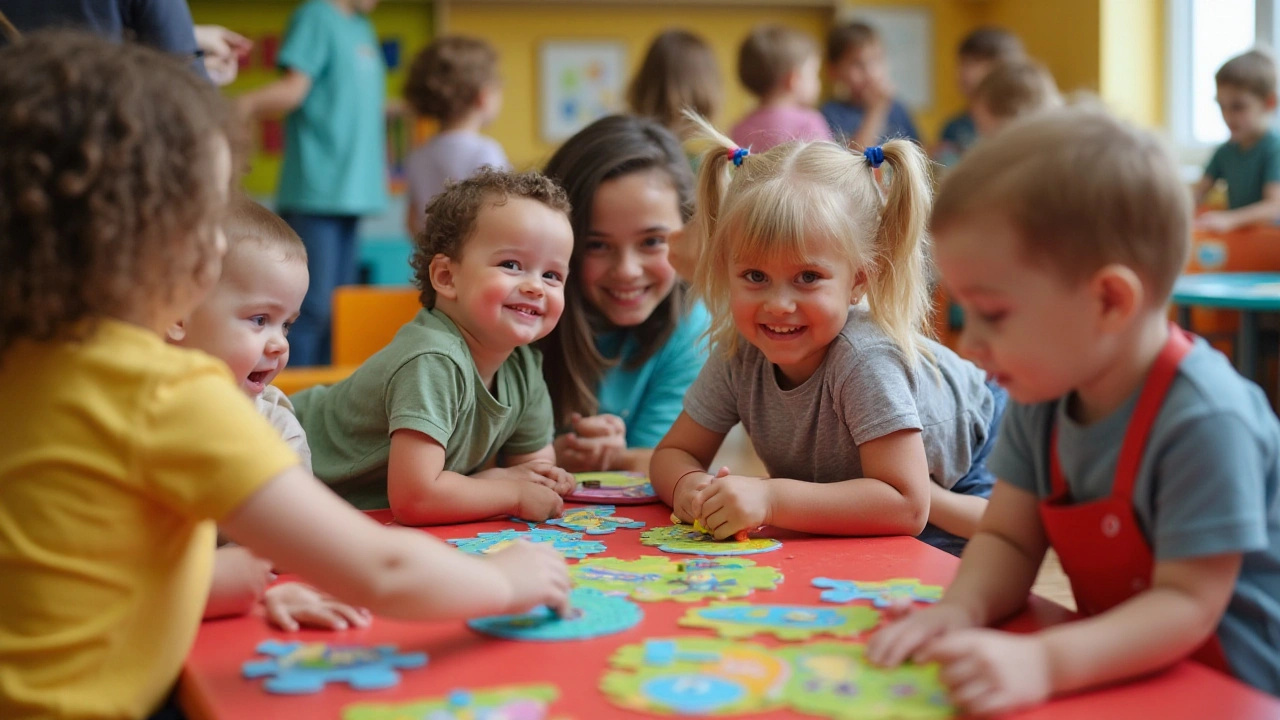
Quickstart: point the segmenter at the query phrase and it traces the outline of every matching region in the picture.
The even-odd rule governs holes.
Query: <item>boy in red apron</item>
[[[1280,425],[1260,389],[1237,375],[1226,358],[1167,322],[1167,300],[1189,250],[1190,199],[1168,154],[1154,138],[1093,108],[1052,111],[1018,123],[975,149],[949,174],[939,192],[932,219],[938,265],[948,290],[967,312],[960,353],[974,360],[1010,393],[1011,401],[989,464],[999,479],[978,532],[970,542],[955,580],[937,606],[907,615],[874,635],[869,646],[871,660],[890,667],[906,660],[939,661],[953,701],[968,713],[995,713],[1039,703],[1052,696],[1140,676],[1191,657],[1271,694],[1280,693]],[[1051,545],[1060,556],[1084,619],[1025,636],[985,629],[1022,610],[1046,550]]]

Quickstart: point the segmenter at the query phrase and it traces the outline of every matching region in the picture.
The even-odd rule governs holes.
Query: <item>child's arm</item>
[[[684,523],[692,523],[697,517],[692,508],[693,499],[701,489],[711,482],[712,476],[706,471],[723,441],[725,434],[710,430],[696,422],[685,411],[681,413],[669,431],[654,451],[649,468],[650,481],[657,494]]]
[[[281,78],[262,87],[236,97],[235,102],[242,117],[251,119],[260,116],[272,116],[286,114],[300,106],[307,96],[311,87],[311,79],[307,74],[289,68]]]
[[[279,566],[290,568],[315,586],[354,606],[367,607],[376,614],[403,619],[434,620],[519,612],[543,603],[564,610],[570,583],[563,558],[548,547],[518,543],[510,549],[485,557],[463,554],[420,530],[385,527],[354,509],[297,466],[275,477],[219,522],[228,536]]]
[[[528,466],[491,469],[471,477],[444,470],[445,448],[426,434],[401,428],[392,434],[387,473],[388,495],[392,512],[398,522],[408,525],[446,524],[472,521],[502,515],[514,515],[523,519],[540,521],[558,515],[563,508],[563,500],[554,488],[561,482]]]
[[[246,614],[263,595],[267,586],[275,577],[270,563],[254,556],[246,547],[222,547],[215,551],[212,583],[203,618],[212,619]]]
[[[986,498],[952,492],[930,481],[929,485],[930,497],[930,506],[928,522],[949,533],[964,538],[971,538],[977,529],[983,514],[989,504]]]
[[[1197,206],[1201,205],[1205,200],[1207,196],[1217,182],[1217,179],[1208,175],[1203,175],[1192,188],[1193,200],[1193,204]]]
[[[1258,202],[1232,210],[1207,212],[1196,218],[1196,225],[1204,229],[1219,232],[1228,232],[1240,227],[1259,224],[1271,224],[1280,220],[1280,183],[1268,183],[1263,190],[1263,199]]]

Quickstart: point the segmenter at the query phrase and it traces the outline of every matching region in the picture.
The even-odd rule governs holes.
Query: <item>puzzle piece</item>
[[[545,720],[549,717],[550,705],[559,695],[558,689],[549,683],[505,686],[474,690],[456,690],[445,696],[392,704],[374,704],[364,703],[349,705],[343,709],[342,720]]]
[[[698,531],[689,526],[679,525],[654,527],[641,534],[641,541],[644,545],[655,546],[667,553],[725,556],[755,554],[777,550],[783,544],[779,541],[766,538],[754,538],[743,541],[717,541],[710,535]]]
[[[856,600],[870,600],[875,607],[884,608],[890,607],[897,600],[907,600],[924,603],[934,603],[941,599],[944,589],[940,586],[923,584],[920,580],[913,578],[898,578],[882,581],[862,581],[840,580],[823,577],[813,578],[812,585],[818,588],[827,588],[819,595],[822,601],[834,603],[847,603]]]
[[[577,612],[574,617],[559,618],[548,608],[544,606],[522,614],[485,617],[468,621],[468,626],[480,633],[513,640],[544,641],[563,641],[598,637],[618,633],[636,626],[643,617],[643,611],[634,603],[624,598],[605,594],[590,588],[574,588],[570,594],[570,603]]]
[[[879,612],[865,607],[844,607],[838,608],[796,605],[752,604],[741,602],[714,602],[707,606],[689,609],[679,623],[683,627],[706,628],[716,631],[720,636],[733,639],[744,639],[759,634],[771,634],[780,640],[793,641],[810,639],[819,635],[828,635],[836,637],[854,637],[874,627],[879,621]]]
[[[792,672],[782,698],[789,706],[803,713],[839,720],[939,720],[952,717],[956,711],[950,705],[938,676],[939,668],[936,664],[918,665],[907,663],[892,669],[878,668],[865,660],[865,645],[848,643],[821,642],[780,647],[775,652],[790,664]]]
[[[580,559],[590,554],[605,552],[606,546],[601,542],[583,540],[582,534],[548,529],[532,529],[525,531],[507,529],[499,531],[483,532],[472,538],[451,539],[447,541],[461,550],[473,554],[489,554],[499,551],[519,539],[537,543],[549,543],[566,558]]]
[[[620,707],[639,711],[691,715],[732,715],[772,710],[781,706],[781,696],[790,673],[789,664],[763,645],[714,639],[681,637],[666,639],[653,639],[619,648],[610,659],[611,669],[602,676],[600,687],[612,703]]]
[[[613,515],[616,509],[614,505],[598,505],[596,506],[566,510],[561,517],[547,520],[546,524],[562,527],[574,531],[584,532],[588,535],[596,535],[613,533],[619,528],[644,528],[643,522]]]
[[[269,639],[258,645],[255,652],[271,657],[247,662],[242,667],[243,677],[250,679],[272,676],[264,683],[264,690],[277,694],[307,694],[320,692],[327,683],[345,682],[354,690],[373,690],[391,687],[399,683],[401,674],[396,670],[423,667],[428,661],[425,653],[397,653],[395,645],[384,645],[372,647],[331,645],[327,643],[280,642]]]
[[[708,535],[714,535],[700,520],[695,518],[692,524],[692,529],[700,533]],[[742,542],[748,540],[750,536],[750,531],[745,528],[734,533],[733,537],[735,541]],[[671,513],[670,518],[673,525],[686,525],[675,513]]]
[[[578,484],[574,491],[565,497],[566,500],[587,503],[608,503],[616,505],[633,505],[654,503],[660,501],[645,474],[628,472],[588,472],[574,474]]]
[[[591,558],[569,567],[570,575],[576,587],[590,587],[609,594],[628,595],[635,600],[648,602],[666,600],[692,602],[708,599],[744,598],[757,590],[774,590],[783,579],[782,573],[775,568],[758,565],[751,560],[731,558],[692,557],[682,560],[650,555],[634,560],[623,560],[616,558]]]

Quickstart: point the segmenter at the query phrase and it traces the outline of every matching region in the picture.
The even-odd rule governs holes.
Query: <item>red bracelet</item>
[[[706,474],[706,470],[700,469],[696,469],[687,472],[681,475],[678,479],[673,489],[673,502],[675,497],[678,492],[679,485],[688,475],[696,473],[702,473]]]

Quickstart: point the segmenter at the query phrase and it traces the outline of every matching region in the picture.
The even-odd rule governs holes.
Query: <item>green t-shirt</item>
[[[474,473],[500,452],[512,455],[534,452],[551,443],[554,428],[552,406],[542,372],[540,352],[528,347],[518,347],[496,371],[493,394],[484,386],[466,342],[453,322],[439,310],[421,310],[413,320],[401,328],[390,343],[360,366],[351,376],[335,385],[309,388],[290,398],[310,443],[314,473],[355,506],[362,509],[388,508],[386,477],[391,434],[400,428],[421,432],[446,447],[445,470],[466,474]]]
[[[1280,137],[1273,131],[1269,131],[1247,150],[1238,144],[1230,142],[1224,144],[1217,149],[1205,169],[1205,176],[1215,180],[1222,179],[1226,181],[1229,209],[1236,209],[1262,201],[1264,187],[1269,183],[1280,182]]]

